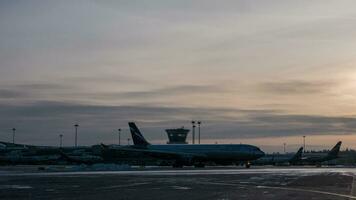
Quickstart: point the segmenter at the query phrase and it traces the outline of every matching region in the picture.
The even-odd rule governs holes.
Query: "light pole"
[[[200,135],[201,125],[201,121],[196,122],[198,123],[198,144],[200,144]]]
[[[74,125],[75,127],[75,147],[77,147],[77,133],[79,125],[80,124],[76,124]]]
[[[305,147],[305,138],[306,136],[304,134],[303,139],[303,148],[304,154],[306,152]]]
[[[60,139],[60,148],[62,148],[62,141],[63,135],[61,134],[59,135]]]
[[[195,121],[191,121],[192,125],[192,144],[195,144]]]
[[[284,147],[284,155],[286,152],[286,143],[283,143]]]
[[[16,128],[12,128],[12,134],[13,132],[12,137],[13,144],[15,144],[15,134]]]
[[[118,129],[119,139],[119,147],[121,144],[121,128]]]

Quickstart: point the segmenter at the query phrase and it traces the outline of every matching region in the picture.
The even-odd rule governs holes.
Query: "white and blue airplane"
[[[134,122],[129,122],[129,125],[134,145],[126,147],[127,151],[136,151],[142,153],[143,155],[147,155],[161,159],[165,159],[173,161],[173,167],[182,167],[185,165],[193,165],[196,167],[204,167],[206,163],[214,163],[219,165],[236,164],[244,163],[248,169],[250,166],[250,162],[264,156],[266,154],[256,146],[245,144],[196,144],[192,145],[186,144],[153,145],[147,142]]]

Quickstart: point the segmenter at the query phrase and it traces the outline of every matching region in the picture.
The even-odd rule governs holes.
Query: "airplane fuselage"
[[[241,144],[211,144],[189,145],[185,144],[179,145],[169,144],[171,145],[148,145],[145,149],[149,151],[166,152],[176,153],[184,155],[185,154],[190,154],[205,157],[207,161],[218,162],[238,162],[251,161],[259,158],[264,156],[264,152],[257,147],[251,145]]]
[[[294,154],[290,154],[288,155],[267,155],[261,158],[254,161],[253,160],[253,164],[260,165],[273,165],[284,164],[288,164],[292,158],[293,158]]]

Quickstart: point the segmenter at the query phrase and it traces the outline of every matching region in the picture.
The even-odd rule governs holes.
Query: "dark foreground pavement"
[[[295,169],[251,170],[228,170],[220,169],[218,170],[181,170],[118,172],[89,172],[57,173],[7,173],[3,171],[0,175],[0,199],[93,199],[97,200],[120,199],[136,200],[141,199],[167,199],[171,200],[206,199],[268,199],[279,199],[284,200],[303,199],[356,199],[354,186],[354,172],[340,169],[336,170]]]

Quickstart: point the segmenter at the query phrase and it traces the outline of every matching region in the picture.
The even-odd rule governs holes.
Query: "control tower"
[[[168,144],[187,144],[186,140],[189,130],[190,129],[184,129],[184,127],[180,128],[174,129],[166,129],[166,130],[169,140],[167,143]]]

